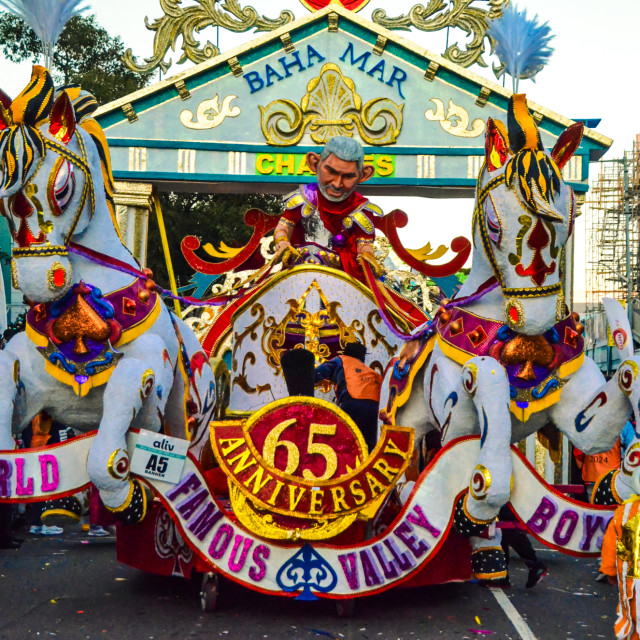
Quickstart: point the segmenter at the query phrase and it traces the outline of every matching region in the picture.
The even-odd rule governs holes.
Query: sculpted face
[[[361,173],[358,169],[357,162],[341,160],[332,153],[322,161],[317,153],[310,152],[307,156],[307,165],[316,172],[318,187],[323,196],[332,202],[341,202],[348,198],[358,185],[371,177],[374,171],[373,167],[365,165]]]

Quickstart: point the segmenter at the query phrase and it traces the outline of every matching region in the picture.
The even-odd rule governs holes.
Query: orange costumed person
[[[620,505],[615,511],[612,523],[617,545],[609,544],[603,545],[602,554],[602,566],[611,565],[615,559],[619,597],[615,627],[615,637],[619,640],[640,640],[638,601],[638,590],[640,583],[640,499],[637,495]]]

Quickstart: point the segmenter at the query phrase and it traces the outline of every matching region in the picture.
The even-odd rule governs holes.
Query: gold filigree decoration
[[[412,302],[417,307],[433,315],[440,304],[435,304],[441,294],[440,289],[427,277],[413,270],[400,259],[392,249],[389,240],[384,237],[375,237],[375,256],[380,264],[391,265],[395,268],[387,268],[385,282],[386,286],[390,287]],[[442,247],[432,250],[429,243],[413,253],[422,260],[427,259],[434,259],[433,255],[439,255]]]
[[[236,486],[229,484],[230,498],[234,513],[242,524],[248,529],[267,539],[277,539],[293,541],[301,540],[323,540],[333,537],[347,528],[354,522],[359,514],[351,514],[333,519],[316,520],[310,527],[293,528],[289,529],[276,525],[272,514],[261,509],[247,499]]]
[[[304,342],[295,348],[305,348],[312,352],[318,362],[323,363],[332,356],[328,347],[323,341],[323,337],[338,336],[340,347],[344,347],[346,343],[355,339],[357,335],[362,343],[366,344],[363,325],[357,318],[348,327],[337,312],[342,303],[328,300],[315,279],[309,286],[299,300],[292,299],[288,300],[289,310],[279,322],[271,315],[265,322],[262,343],[262,348],[268,363],[277,376],[281,371],[280,361],[282,354],[286,351],[285,342],[288,334],[299,333],[304,335]],[[313,313],[306,308],[307,299],[312,290],[317,291],[320,301],[320,309]]]
[[[623,562],[627,562],[627,571],[626,576],[635,579],[640,578],[640,537],[639,533],[640,527],[640,513],[637,513],[634,517],[630,519],[622,527],[622,535],[616,546],[616,552],[618,556]]]
[[[343,75],[341,69],[332,62],[324,65],[319,76],[309,82],[306,93],[299,105],[287,99],[273,101],[265,107],[260,106],[262,132],[268,144],[279,146],[290,146],[298,143],[308,129],[313,143],[322,144],[337,136],[353,136],[356,129],[365,143],[380,146],[394,143],[401,131],[403,119],[403,105],[399,105],[387,98],[374,98],[363,105],[361,97],[357,94],[353,80]]]
[[[201,46],[194,34],[208,27],[218,26],[233,32],[245,32],[255,28],[256,31],[271,31],[292,22],[295,14],[288,10],[281,11],[278,18],[273,19],[262,16],[252,7],[242,7],[238,0],[196,0],[196,5],[181,7],[181,0],[159,0],[164,15],[150,24],[148,18],[144,18],[147,29],[155,32],[152,57],[145,58],[145,64],[137,64],[131,48],[127,49],[123,57],[125,64],[132,70],[138,73],[146,73],[158,67],[165,74],[172,64],[165,57],[169,49],[175,50],[178,39],[182,39],[182,55],[178,61],[178,65],[188,61],[199,63],[220,54],[219,48],[209,41]]]
[[[264,307],[260,304],[256,303],[251,308],[250,312],[253,317],[257,316],[256,320],[246,327],[246,329],[240,333],[236,332],[234,335],[233,344],[233,358],[232,367],[233,371],[238,371],[238,364],[236,358],[236,353],[241,346],[245,338],[249,336],[251,340],[257,340],[256,328],[263,323],[265,315]]]
[[[398,346],[391,345],[375,325],[374,322],[381,326],[382,320],[378,309],[374,309],[367,315],[367,324],[374,335],[375,336],[371,343],[372,348],[375,348],[380,342],[385,348],[389,357],[390,358],[394,356],[398,350]]]
[[[241,110],[237,105],[231,106],[231,102],[238,97],[232,94],[225,96],[221,107],[219,103],[219,96],[217,93],[212,99],[204,100],[197,106],[195,116],[191,110],[186,109],[181,112],[179,118],[182,125],[188,128],[198,130],[211,129],[219,126],[227,117],[234,118],[241,114]]]
[[[485,126],[484,120],[480,118],[476,119],[471,123],[469,113],[464,107],[457,105],[450,98],[446,115],[443,101],[437,98],[429,98],[436,105],[436,109],[427,109],[424,115],[427,120],[439,122],[442,129],[448,133],[457,137],[469,138],[478,137],[484,132]]]
[[[417,4],[412,7],[408,14],[397,17],[388,17],[385,9],[375,9],[372,14],[372,21],[388,29],[403,30],[417,29],[430,32],[451,28],[461,29],[472,38],[463,49],[456,43],[449,46],[443,54],[444,58],[465,67],[477,64],[484,67],[488,66],[483,57],[486,51],[485,41],[490,20],[499,18],[506,7],[510,4],[510,0],[489,0],[488,10],[471,5],[479,0],[431,0],[426,4]],[[494,42],[489,38],[489,53],[493,53]]]
[[[247,352],[244,357],[241,372],[233,378],[232,387],[237,385],[248,394],[253,394],[257,393],[259,395],[272,389],[271,384],[268,383],[263,385],[257,384],[254,388],[248,383],[246,370],[247,364],[253,367],[256,362],[256,355],[252,352]]]

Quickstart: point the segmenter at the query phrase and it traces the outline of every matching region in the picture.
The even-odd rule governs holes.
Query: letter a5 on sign
[[[188,441],[141,429],[136,443],[131,463],[131,471],[136,474],[174,484],[180,480],[189,443]]]

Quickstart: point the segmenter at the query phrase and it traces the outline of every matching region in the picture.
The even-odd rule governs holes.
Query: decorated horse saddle
[[[76,283],[63,298],[55,302],[37,304],[28,309],[26,321],[26,333],[46,360],[46,371],[59,381],[72,387],[78,396],[85,396],[91,389],[107,382],[117,362],[124,355],[113,350],[135,339],[147,330],[155,321],[161,311],[161,301],[158,293],[147,288],[144,280],[136,279],[133,283],[119,290],[103,295],[100,289],[84,282]]]
[[[473,356],[490,356],[499,361],[506,370],[510,385],[510,411],[523,422],[532,414],[555,404],[559,399],[564,380],[579,369],[584,360],[584,340],[582,336],[582,326],[577,325],[577,316],[570,313],[543,334],[531,336],[515,332],[502,322],[481,317],[456,306],[446,315],[440,314],[435,339],[444,354],[459,364],[463,365]]]

